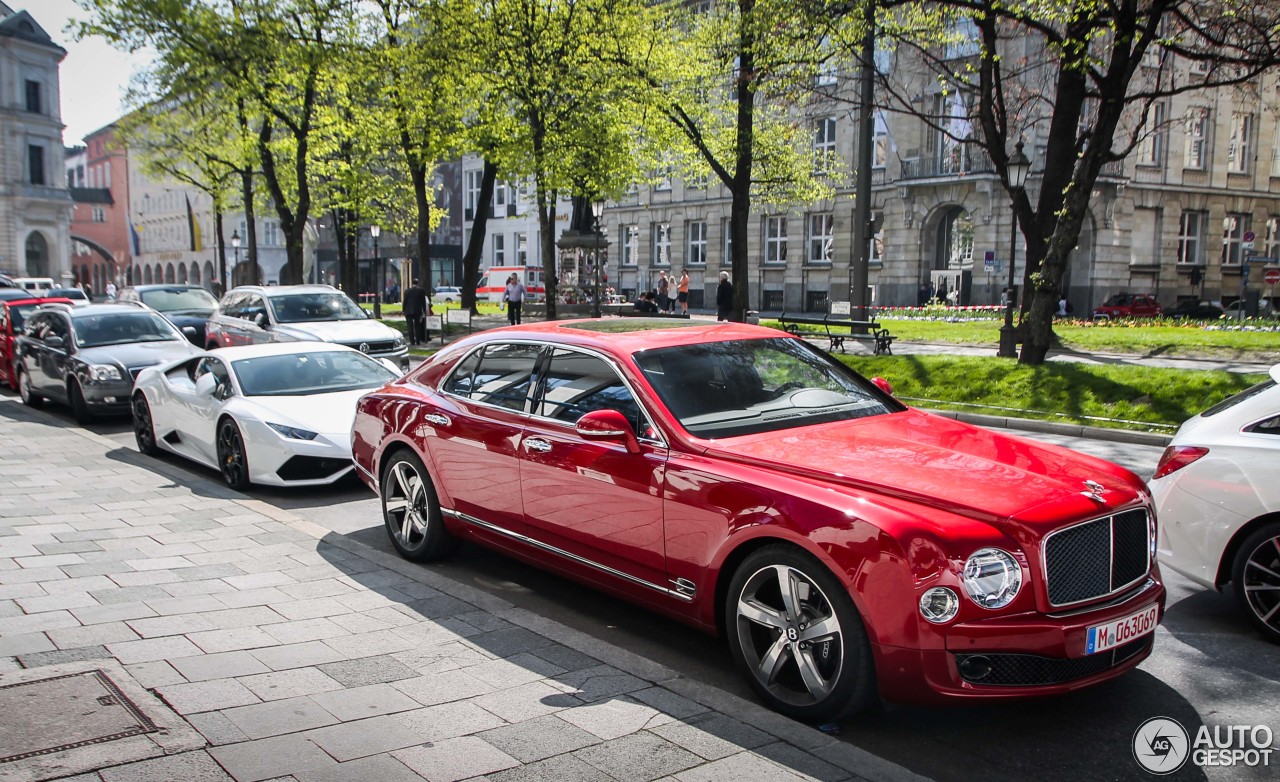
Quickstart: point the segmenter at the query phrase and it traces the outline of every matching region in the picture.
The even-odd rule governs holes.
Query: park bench
[[[823,334],[829,342],[829,350],[837,349],[844,353],[846,339],[873,343],[874,355],[892,355],[892,343],[895,338],[875,320],[854,320],[845,315],[827,314],[819,316],[802,314],[796,315],[783,312],[778,320],[783,329],[789,333],[797,335],[801,334],[800,325],[822,326]]]

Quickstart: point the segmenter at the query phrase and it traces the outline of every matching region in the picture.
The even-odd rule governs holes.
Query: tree
[[[1027,247],[1027,275],[1021,318],[1023,364],[1042,364],[1053,341],[1052,319],[1069,254],[1077,244],[1098,178],[1107,164],[1120,161],[1156,129],[1152,109],[1157,102],[1185,92],[1251,83],[1280,61],[1280,6],[1236,0],[1086,0],[1066,4],[1021,0],[941,0],[937,2],[882,0],[879,21],[886,35],[896,42],[898,59],[924,65],[933,80],[967,97],[976,132],[962,138],[949,129],[946,116],[924,112],[912,102],[913,88],[894,75],[912,72],[911,67],[889,69],[881,75],[881,96],[887,109],[914,114],[957,143],[972,144],[986,152],[1011,198]],[[1046,153],[1036,168],[1039,188],[1010,188],[1008,163],[1015,141],[1036,133]],[[1198,66],[1194,78],[1187,74],[1193,64]]]

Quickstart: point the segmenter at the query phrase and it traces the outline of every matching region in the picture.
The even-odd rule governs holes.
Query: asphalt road
[[[1004,704],[926,708],[887,705],[829,730],[851,743],[929,777],[948,782],[1036,780],[1053,781],[1151,779],[1132,757],[1134,731],[1146,720],[1159,716],[1175,718],[1193,734],[1199,726],[1267,725],[1280,736],[1280,646],[1264,642],[1238,614],[1231,596],[1198,590],[1178,575],[1165,571],[1170,603],[1152,655],[1138,670],[1106,685],[1061,697]],[[725,644],[682,625],[478,547],[466,545],[447,561],[429,566],[443,574],[659,662],[685,675],[746,697],[753,695],[734,669]],[[354,479],[333,487],[295,491],[255,489],[253,496],[382,550],[390,551],[375,497]],[[1161,449],[1049,435],[1028,435],[1120,462],[1145,478],[1151,475]],[[1167,779],[1280,780],[1280,750],[1269,768],[1197,768],[1189,763]],[[98,423],[90,428],[133,451],[133,440],[127,419]],[[217,480],[215,472],[169,457],[166,465]],[[54,406],[51,414],[71,426],[69,414]]]

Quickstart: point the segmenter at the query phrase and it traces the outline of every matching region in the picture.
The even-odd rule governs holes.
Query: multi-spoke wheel
[[[133,398],[132,409],[135,440],[139,451],[145,455],[154,455],[158,452],[151,413],[145,395],[141,392],[137,392]]]
[[[1233,568],[1233,588],[1238,600],[1255,626],[1272,642],[1280,643],[1280,523],[1272,522],[1257,530],[1246,539],[1238,551]]]
[[[218,425],[217,440],[217,454],[219,466],[225,482],[234,490],[245,490],[251,485],[243,439],[238,426],[232,418],[226,418]]]
[[[861,618],[846,590],[823,565],[804,552],[789,545],[772,545],[751,554],[735,572],[726,601],[726,631],[733,655],[757,693],[776,710],[803,721],[824,722],[844,717],[868,705],[874,696],[870,651]]]
[[[402,450],[393,455],[384,468],[380,482],[380,492],[386,529],[395,547],[405,558],[419,562],[432,560],[447,555],[454,547],[456,541],[444,526],[435,492],[422,461],[412,451]]]
[[[20,397],[24,404],[33,408],[41,408],[45,398],[40,394],[34,391],[31,380],[30,373],[22,368],[17,370],[17,382]]]
[[[79,381],[73,379],[68,384],[68,397],[73,417],[78,424],[87,425],[93,421],[93,413],[89,408]]]

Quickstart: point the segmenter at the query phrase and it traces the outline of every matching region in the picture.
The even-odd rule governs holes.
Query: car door
[[[236,344],[237,334],[239,327],[241,306],[244,302],[246,294],[233,291],[225,296],[220,304],[218,313],[211,317],[206,327],[206,341],[215,343],[220,347],[230,346]]]
[[[238,344],[255,344],[273,341],[272,334],[265,326],[269,325],[269,315],[265,299],[259,294],[249,294],[246,298],[241,313],[241,323],[237,325],[242,329],[245,341]]]
[[[51,398],[63,400],[67,400],[66,381],[72,354],[74,349],[69,322],[62,313],[50,312],[45,314],[38,346],[38,357],[32,370],[32,384],[36,391]]]
[[[439,491],[442,503],[473,519],[512,532],[522,532],[524,525],[519,479],[518,447],[528,418],[527,411],[536,366],[543,348],[533,343],[489,343],[463,360],[441,387],[438,403],[423,412],[422,418],[429,425],[431,435],[426,438],[427,451],[440,482]]]
[[[175,384],[171,386],[176,403],[174,419],[183,439],[188,441],[189,448],[198,454],[198,458],[216,465],[216,424],[226,399],[235,392],[227,365],[217,356],[204,356],[197,362],[192,375],[192,385]],[[201,393],[195,388],[201,376],[211,374],[217,379],[213,393]]]
[[[552,349],[540,381],[532,415],[520,445],[520,484],[529,536],[575,557],[623,575],[625,579],[661,590],[667,590],[663,518],[663,483],[668,451],[628,384],[610,362],[595,353],[559,347]],[[586,412],[609,408],[621,412],[640,436],[640,453],[632,453],[621,443],[588,439],[578,434],[573,424]]]

